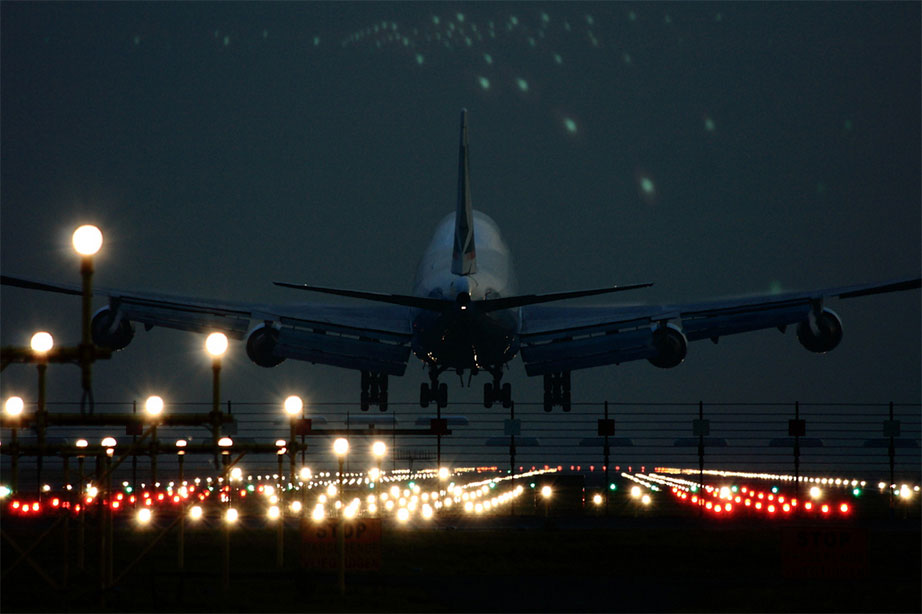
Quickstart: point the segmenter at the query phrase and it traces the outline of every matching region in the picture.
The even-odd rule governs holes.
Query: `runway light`
[[[143,507],[138,510],[137,517],[138,523],[144,525],[149,524],[152,519],[152,513],[151,508]]]
[[[217,332],[207,336],[205,344],[207,352],[215,358],[221,357],[226,352],[228,345],[227,337],[223,333]]]
[[[99,228],[93,225],[82,225],[75,230],[72,236],[72,245],[77,253],[84,256],[90,256],[94,255],[100,250],[103,243],[103,237]]]
[[[164,408],[164,402],[161,397],[154,395],[147,398],[145,402],[145,410],[149,416],[153,417],[158,416],[161,414]]]
[[[268,508],[267,513],[268,518],[272,520],[278,519],[281,515],[280,509],[277,505],[273,505]]]
[[[47,332],[42,331],[40,332],[36,332],[32,337],[30,343],[31,349],[35,352],[41,354],[45,354],[53,348],[54,344],[53,338],[51,334]]]
[[[284,410],[289,416],[293,417],[301,413],[303,406],[303,401],[299,396],[293,395],[286,398],[284,402]]]
[[[552,494],[552,490],[550,486],[546,485],[541,488],[541,493],[542,497],[546,499],[550,498]]]
[[[409,511],[404,507],[400,507],[397,512],[397,520],[403,523],[409,521]]]
[[[300,479],[304,482],[309,482],[312,478],[312,474],[311,469],[305,466],[300,469],[299,473]]]
[[[603,499],[602,495],[597,493],[598,494],[593,495],[593,503],[597,506],[601,505],[603,503]]]
[[[232,507],[228,508],[225,514],[225,521],[228,523],[235,523],[239,517],[239,513],[237,509]]]
[[[17,396],[13,396],[8,398],[5,404],[5,413],[10,417],[17,417],[21,415],[24,409],[24,402],[22,398]]]

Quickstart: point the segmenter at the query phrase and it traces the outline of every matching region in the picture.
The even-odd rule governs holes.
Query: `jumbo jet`
[[[920,288],[920,277],[843,287],[687,304],[628,306],[602,305],[563,305],[568,299],[640,289],[652,284],[638,284],[544,294],[517,294],[508,249],[494,220],[471,207],[467,110],[461,111],[456,210],[441,221],[419,264],[411,295],[391,294],[278,282],[278,286],[357,299],[354,305],[303,304],[286,306],[244,303],[108,289],[95,290],[109,300],[93,317],[91,326],[94,343],[118,351],[133,340],[135,323],[205,333],[219,331],[246,344],[247,356],[260,367],[275,367],[287,358],[360,371],[360,407],[366,411],[373,405],[385,412],[388,404],[388,377],[404,375],[411,352],[428,367],[428,381],[420,384],[420,406],[447,406],[447,385],[438,379],[451,370],[469,379],[483,371],[491,377],[483,386],[483,405],[511,407],[511,384],[501,382],[508,363],[520,354],[528,376],[543,376],[544,410],[571,410],[571,371],[644,359],[659,368],[675,368],[685,360],[690,342],[762,329],[795,327],[798,340],[810,352],[823,353],[833,350],[843,338],[841,318],[826,306],[826,301]],[[78,287],[3,276],[2,284],[79,295]]]

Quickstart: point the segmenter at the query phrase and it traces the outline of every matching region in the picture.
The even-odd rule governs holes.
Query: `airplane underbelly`
[[[412,346],[415,354],[423,361],[446,369],[483,369],[500,365],[514,358],[518,351],[518,341],[516,319],[511,313],[489,314],[475,314],[453,315],[422,313],[414,320]]]

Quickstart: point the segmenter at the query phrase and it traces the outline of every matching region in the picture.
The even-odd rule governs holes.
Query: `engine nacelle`
[[[94,344],[116,351],[124,348],[132,341],[134,334],[134,326],[129,320],[120,317],[107,305],[96,312],[91,321],[91,333]]]
[[[256,364],[262,367],[270,368],[278,365],[284,361],[284,357],[279,357],[274,354],[274,350],[278,342],[279,336],[279,329],[270,323],[265,323],[256,327],[249,333],[246,345],[246,351],[249,358]]]
[[[842,339],[843,333],[842,322],[836,313],[829,309],[824,308],[820,314],[816,315],[812,314],[797,326],[797,337],[801,344],[808,350],[815,353],[826,353],[838,346]]]
[[[653,344],[657,351],[657,355],[648,359],[650,363],[659,368],[674,368],[683,362],[687,354],[688,342],[680,327],[674,324],[667,324],[656,328],[653,333]]]

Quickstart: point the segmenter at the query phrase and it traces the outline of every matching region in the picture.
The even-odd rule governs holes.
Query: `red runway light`
[[[56,508],[60,506],[60,499],[56,497],[54,497],[51,502],[51,505]]]
[[[811,511],[813,509],[813,505],[812,502],[809,501],[805,503],[805,506],[804,506],[807,511]]]
[[[32,511],[37,512],[41,511],[40,510],[40,505],[38,502],[34,502],[32,505]]]
[[[12,507],[14,510],[18,510],[19,509],[21,504],[20,503],[19,501],[14,500],[12,503]]]
[[[114,510],[119,508],[120,504],[120,502],[118,501],[113,501],[111,504],[111,508]]]
[[[756,502],[755,507],[757,510],[761,510],[762,508],[762,504],[759,500],[759,502]]]
[[[829,506],[827,504],[823,504],[821,507],[821,512],[824,514],[828,514],[830,510]]]
[[[847,503],[843,503],[840,505],[840,509],[841,513],[846,514],[848,513],[850,508],[849,507]]]
[[[770,504],[767,509],[767,510],[770,514],[774,514],[776,510],[775,506],[772,504]]]
[[[751,499],[747,498],[746,498],[744,502],[744,504],[746,507],[750,507],[751,505]]]

